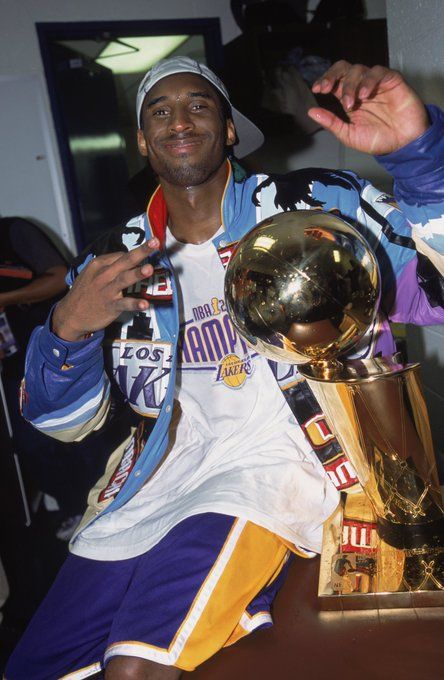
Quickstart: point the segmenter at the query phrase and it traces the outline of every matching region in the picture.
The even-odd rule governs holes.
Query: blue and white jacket
[[[153,301],[146,313],[125,314],[103,331],[79,342],[65,342],[51,332],[50,321],[34,331],[28,347],[26,371],[22,392],[23,416],[44,433],[65,441],[79,440],[102,426],[107,417],[110,403],[110,379],[117,384],[135,415],[134,427],[122,436],[122,444],[112,451],[104,474],[90,494],[88,507],[81,528],[100,514],[111,512],[126,503],[142,486],[161,460],[167,447],[178,357],[179,323],[175,274],[163,248],[168,211],[160,186],[151,199],[146,213],[97,241],[86,256],[78,259],[70,274],[70,282],[93,257],[108,252],[129,250],[156,234],[162,246],[151,258],[154,275],[128,292]],[[388,321],[426,325],[444,323],[443,284],[444,258],[444,113],[431,105],[429,112],[432,125],[421,137],[397,152],[377,158],[395,179],[395,198],[382,193],[352,172],[310,168],[283,175],[236,177],[235,169],[227,160],[227,181],[221,204],[221,220],[224,231],[212,240],[223,264],[227,264],[238,240],[261,220],[280,211],[302,209],[317,209],[334,212],[356,227],[372,246],[378,260],[382,276],[382,297],[378,320],[353,355],[391,354],[395,349]],[[308,386],[294,367],[270,361],[270,379],[276,379],[313,449],[338,489],[348,489],[357,483],[354,472],[327,424]]]

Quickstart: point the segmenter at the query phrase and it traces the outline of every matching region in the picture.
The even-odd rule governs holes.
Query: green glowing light
[[[118,149],[125,149],[125,142],[122,136],[116,133],[110,133],[105,135],[87,136],[81,136],[71,137],[69,142],[72,153],[88,153],[93,151],[97,152],[102,151],[114,151]]]

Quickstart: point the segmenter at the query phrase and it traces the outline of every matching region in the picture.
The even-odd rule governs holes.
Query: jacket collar
[[[252,195],[258,183],[258,176],[254,175],[245,178],[240,181],[235,181],[234,172],[231,162],[227,159],[227,179],[221,199],[221,224],[224,232],[215,239],[215,244],[221,240],[230,241],[237,240],[258,221],[258,212],[252,200]],[[159,240],[163,249],[165,241],[165,236],[168,219],[168,212],[162,188],[159,185],[152,196],[147,207],[145,225],[147,239],[156,236]]]
[[[165,243],[165,237],[168,220],[168,211],[162,187],[158,185],[148,204],[146,214],[147,221],[146,226],[146,231],[148,239],[154,236],[158,238],[162,249]],[[224,216],[224,207],[226,200],[228,189],[233,182],[233,170],[230,162],[227,158],[226,162],[227,168],[227,178],[221,200],[221,222],[225,231]]]

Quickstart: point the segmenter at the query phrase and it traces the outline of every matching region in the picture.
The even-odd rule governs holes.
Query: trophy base
[[[345,495],[334,514],[325,522],[318,592],[320,608],[327,611],[433,607],[444,607],[444,548],[439,546],[404,549],[400,549],[386,543],[376,530],[377,523],[369,502],[363,493]]]

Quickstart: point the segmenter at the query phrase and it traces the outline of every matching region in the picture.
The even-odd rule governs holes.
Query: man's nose
[[[190,129],[194,126],[190,115],[186,108],[178,107],[171,113],[170,124],[170,130],[176,132],[182,132]]]

